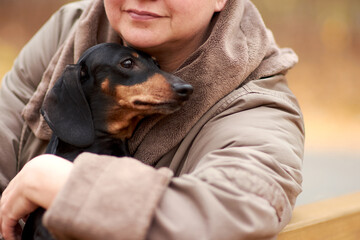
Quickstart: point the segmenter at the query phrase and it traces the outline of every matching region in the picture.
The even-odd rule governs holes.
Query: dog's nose
[[[193,92],[193,88],[192,85],[188,84],[180,83],[175,83],[171,85],[174,91],[178,96],[179,97],[184,100],[187,100]]]

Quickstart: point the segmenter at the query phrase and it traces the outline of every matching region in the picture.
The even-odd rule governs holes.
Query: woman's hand
[[[23,169],[14,177],[5,190],[2,195],[0,203],[0,231],[4,238],[7,240],[19,239],[21,231],[17,221],[25,217],[37,208],[40,207],[48,209],[57,194],[65,183],[73,166],[72,163],[62,158],[52,155],[42,155],[35,158],[25,165]]]

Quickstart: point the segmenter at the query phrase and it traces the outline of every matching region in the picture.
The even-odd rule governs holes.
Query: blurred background
[[[360,82],[358,78],[360,74],[360,0],[355,0],[252,0],[260,11],[267,26],[273,31],[279,46],[293,48],[299,56],[300,62],[288,74],[289,86],[297,96],[304,115],[306,130],[306,144],[305,148],[303,193],[299,197],[297,204],[300,205],[360,190]],[[11,67],[14,60],[21,48],[51,15],[55,11],[63,4],[71,1],[61,0],[0,0],[0,80]]]

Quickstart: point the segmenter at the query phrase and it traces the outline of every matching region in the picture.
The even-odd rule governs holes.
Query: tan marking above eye
[[[131,55],[135,57],[135,58],[139,58],[139,54],[135,52],[131,52],[133,53]]]

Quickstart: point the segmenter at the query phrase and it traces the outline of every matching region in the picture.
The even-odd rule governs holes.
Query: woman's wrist
[[[62,158],[52,155],[45,154],[37,157],[32,160],[24,166],[25,175],[23,181],[25,185],[24,190],[27,198],[32,202],[40,206],[45,209],[49,208],[58,193],[65,183],[69,175],[73,165],[72,163]]]

